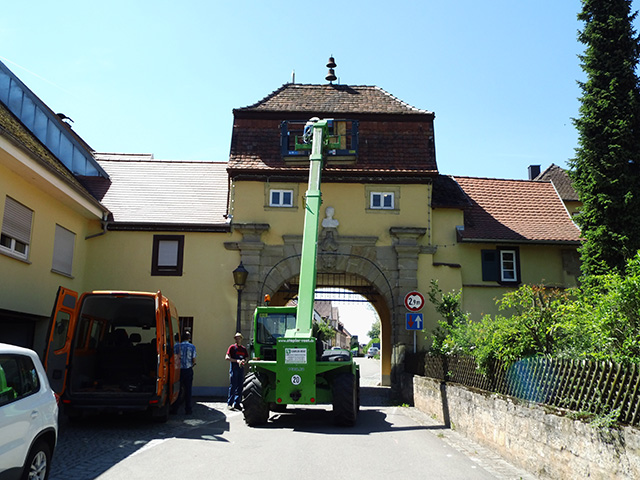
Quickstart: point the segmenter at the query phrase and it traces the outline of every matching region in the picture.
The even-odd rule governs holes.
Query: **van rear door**
[[[50,320],[45,359],[45,367],[50,384],[53,390],[61,396],[64,392],[68,367],[68,361],[76,323],[78,303],[78,293],[63,287],[59,287],[54,306]]]

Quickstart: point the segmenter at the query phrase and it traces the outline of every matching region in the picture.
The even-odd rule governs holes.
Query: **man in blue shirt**
[[[180,367],[180,394],[178,399],[172,408],[172,413],[177,413],[179,407],[184,400],[185,406],[185,411],[187,415],[192,414],[192,395],[193,373],[193,366],[195,366],[196,350],[195,346],[190,342],[191,336],[190,331],[185,331],[183,335],[183,341],[175,344],[174,349],[175,354],[179,355]]]

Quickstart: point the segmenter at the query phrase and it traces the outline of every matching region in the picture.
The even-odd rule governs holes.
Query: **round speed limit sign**
[[[421,293],[416,291],[412,291],[407,294],[404,299],[404,304],[407,310],[411,312],[416,312],[420,311],[423,307],[425,303],[425,298]]]

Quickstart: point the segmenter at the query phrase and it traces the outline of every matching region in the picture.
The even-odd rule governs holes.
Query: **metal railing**
[[[425,355],[424,360],[424,376],[510,396],[532,402],[569,410],[585,416],[603,416],[612,415],[619,423],[640,426],[640,366],[635,364],[627,366],[606,361],[559,359],[536,357],[521,360],[509,366],[501,362],[495,361],[490,364],[486,374],[479,371],[474,358],[453,356],[447,357]]]

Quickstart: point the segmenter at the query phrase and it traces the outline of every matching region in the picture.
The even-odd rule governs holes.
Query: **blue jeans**
[[[180,391],[178,399],[172,407],[172,411],[176,414],[183,401],[185,405],[185,410],[187,414],[192,413],[192,395],[193,373],[193,368],[180,369]]]
[[[228,406],[239,407],[242,399],[242,391],[244,375],[244,369],[236,364],[231,364],[229,373],[230,375],[230,384],[228,396]]]

